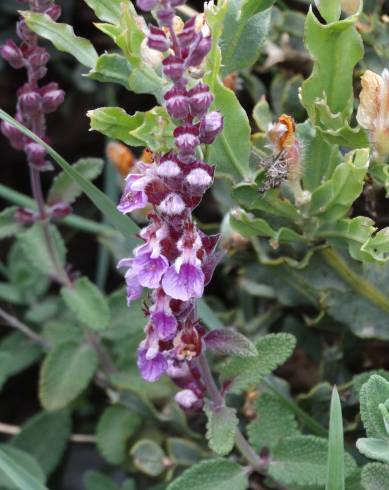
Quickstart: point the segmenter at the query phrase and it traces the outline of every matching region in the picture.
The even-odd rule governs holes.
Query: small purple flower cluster
[[[223,128],[223,118],[218,111],[208,112],[213,99],[208,86],[200,81],[195,81],[190,75],[193,68],[200,66],[211,47],[211,40],[208,28],[204,23],[198,29],[195,18],[189,19],[178,33],[173,29],[174,8],[184,2],[175,0],[138,0],[137,5],[145,11],[155,8],[160,27],[149,26],[148,47],[164,53],[163,66],[164,75],[170,80],[169,87],[164,96],[166,110],[176,123],[174,132],[175,150],[163,155],[156,153],[152,164],[136,163],[136,172],[127,175],[124,193],[117,208],[124,214],[141,208],[150,207],[149,223],[139,234],[144,243],[135,249],[132,257],[121,260],[117,266],[128,268],[125,276],[127,287],[128,302],[141,297],[143,288],[150,289],[151,304],[144,308],[149,321],[145,328],[146,337],[138,348],[138,366],[144,379],[155,382],[166,372],[182,390],[175,396],[178,403],[185,408],[198,409],[203,405],[204,387],[194,360],[202,352],[204,331],[199,321],[196,310],[196,302],[203,294],[204,288],[210,281],[220,255],[215,250],[219,236],[207,236],[198,229],[192,219],[192,211],[200,202],[205,192],[213,182],[214,167],[200,160],[197,153],[200,145],[212,143]]]
[[[0,55],[15,69],[26,68],[28,80],[17,92],[17,110],[15,118],[41,138],[46,140],[46,114],[55,111],[64,99],[64,92],[58,88],[57,83],[49,83],[43,86],[39,86],[39,82],[47,73],[47,64],[49,60],[49,54],[45,48],[38,46],[38,38],[28,27],[25,20],[21,18],[17,23],[17,34],[21,41],[19,46],[12,40],[7,40],[5,44],[0,47]],[[1,122],[1,131],[9,140],[12,146],[16,149],[25,151],[29,164],[39,171],[50,169],[51,165],[46,159],[46,151],[42,146],[36,143],[6,122]],[[62,9],[51,0],[29,0],[31,10],[49,15],[54,20],[58,20]]]

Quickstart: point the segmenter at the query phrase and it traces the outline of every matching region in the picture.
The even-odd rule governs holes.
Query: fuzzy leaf
[[[336,387],[334,387],[331,400],[329,436],[329,440],[327,464],[327,471],[326,490],[344,490],[345,488],[344,453],[343,428],[342,412],[339,395]]]
[[[75,282],[72,287],[63,287],[61,290],[61,295],[69,309],[70,309],[81,323],[94,330],[103,330],[108,326],[110,319],[110,312],[107,300],[98,288],[87,277],[81,277]]]
[[[84,0],[90,8],[94,10],[95,13],[98,18],[104,21],[111,22],[114,24],[119,23],[120,19],[120,5],[123,0]]]
[[[207,347],[211,350],[224,354],[231,354],[244,357],[257,355],[257,351],[255,345],[246,337],[232,328],[225,328],[223,329],[217,329],[213,330],[207,334],[204,340]]]
[[[223,407],[219,410],[213,410],[211,406],[206,406],[204,409],[208,418],[206,438],[207,437],[210,449],[217,454],[222,456],[230,453],[234,446],[236,430],[238,425],[238,420],[235,409],[227,407]]]
[[[165,459],[165,454],[158,444],[151,440],[147,439],[141,439],[133,446],[130,453],[132,454],[134,464],[138,470],[147,475],[155,477],[161,474],[165,469],[164,461]]]
[[[117,107],[100,107],[100,108],[88,111],[87,115],[91,121],[91,130],[96,130],[108,137],[114,139],[118,139],[131,146],[142,146],[143,141],[130,135],[131,131],[139,127],[144,122],[144,113],[138,112],[131,116],[126,113],[124,109]]]
[[[14,216],[17,209],[17,207],[9,207],[0,212],[0,239],[1,239],[13,236],[23,229],[22,225],[17,222]]]
[[[271,461],[269,465],[269,475],[276,480],[288,485],[308,485],[306,486],[320,485],[324,486],[326,482],[327,470],[326,462],[328,449],[328,444],[326,440],[313,436],[303,436],[301,435],[282,439],[273,452]],[[355,471],[356,465],[352,457],[346,453],[345,456],[345,473],[347,477]]]
[[[167,490],[247,490],[248,486],[248,482],[247,475],[243,467],[232,461],[224,459],[212,459],[203,461],[193,466],[169,484]]]
[[[55,470],[61,459],[66,448],[71,429],[71,422],[69,414],[66,410],[59,412],[42,412],[30,418],[27,423],[22,426],[21,432],[12,439],[12,445],[32,455],[39,463],[46,475],[50,475]]]
[[[105,410],[99,420],[96,433],[97,439],[97,445],[100,451],[110,464],[120,464],[124,461],[126,454],[126,445],[128,440],[139,428],[141,424],[141,418],[137,413],[133,412],[122,406],[118,405],[113,405]]]
[[[27,453],[21,450],[5,444],[1,444],[0,447],[0,487],[9,490],[48,490],[44,484],[45,478],[44,473],[35,459]]]
[[[94,47],[89,40],[75,35],[72,27],[66,24],[54,22],[48,15],[35,12],[25,11],[22,14],[29,28],[38,35],[50,41],[58,50],[63,51],[72,55],[82,64],[90,68],[94,67],[97,61],[98,56]]]
[[[49,256],[42,224],[40,222],[36,222],[35,224],[18,236],[18,241],[25,256],[36,271],[49,276],[56,276],[57,272],[52,261]],[[58,230],[54,225],[49,225],[49,231],[52,237],[58,259],[63,266],[65,262],[66,250],[64,242]]]
[[[71,204],[81,195],[83,191],[76,182],[69,175],[64,172],[62,172],[56,176],[49,191],[48,198],[48,203],[53,204],[57,202],[65,202]],[[89,180],[93,180],[99,176],[103,168],[104,162],[102,159],[94,158],[85,158],[77,161],[73,166],[83,177]]]
[[[389,438],[387,437],[386,439],[370,438],[358,438],[356,445],[359,451],[364,455],[369,458],[384,462],[389,464]]]
[[[126,297],[126,293],[124,288],[120,288],[120,289],[112,293],[108,298],[109,307],[111,312],[113,312],[108,328],[103,331],[101,335],[105,338],[115,341],[127,338],[130,335],[134,335],[138,332],[143,332],[143,329],[146,323],[146,318],[142,308],[142,300],[133,301],[130,306],[127,306]]]
[[[262,377],[270,373],[275,369],[286,361],[292,353],[295,347],[296,341],[295,337],[286,333],[270,334],[259,339],[255,344],[258,352],[257,356],[244,358],[238,357],[234,357],[223,363],[220,369],[223,379],[233,380],[230,389],[234,392],[239,392],[255,385],[259,383]]]
[[[368,436],[375,438],[388,438],[388,433],[387,433],[382,415],[378,407],[380,403],[385,403],[389,398],[389,382],[379,375],[372,375],[366,384],[364,384],[360,392],[360,412],[363,423]]]
[[[269,126],[272,122],[273,118],[269,105],[264,95],[256,104],[254,107],[252,116],[259,130],[263,131],[263,132],[267,131]]]
[[[53,411],[61,409],[65,407],[75,399],[88,385],[97,369],[98,361],[95,351],[87,345],[80,345],[70,342],[66,344],[61,344],[48,353],[42,365],[40,374],[39,391],[40,400],[46,410]]]
[[[9,355],[9,362],[7,366],[7,378],[18,373],[29,367],[37,361],[42,356],[42,348],[31,340],[19,332],[14,332],[4,337],[0,343],[0,352]]]
[[[294,415],[285,405],[279,398],[269,393],[264,392],[257,400],[255,410],[256,414],[256,418],[248,424],[247,431],[250,443],[258,451],[264,448],[273,449],[281,439],[299,434],[298,425]]]
[[[203,450],[199,446],[188,440],[175,437],[167,438],[166,444],[169,457],[176,465],[183,466],[188,466],[190,467],[199,462],[203,456]]]
[[[386,465],[378,463],[370,463],[363,467],[362,474],[362,482],[364,490],[382,490],[389,487],[389,465]]]
[[[104,53],[97,58],[96,64],[88,74],[88,77],[103,83],[115,83],[123,86],[129,90],[129,79],[131,72],[131,66],[126,58],[116,53]]]

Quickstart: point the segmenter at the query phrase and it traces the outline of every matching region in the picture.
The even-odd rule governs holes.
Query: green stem
[[[321,251],[322,254],[329,266],[336,271],[339,276],[357,292],[360,296],[364,297],[384,311],[389,313],[389,300],[388,296],[384,294],[372,284],[354,272],[336,251],[331,248],[327,248]]]

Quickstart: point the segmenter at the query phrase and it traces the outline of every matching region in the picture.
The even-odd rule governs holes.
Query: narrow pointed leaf
[[[341,405],[337,389],[334,387],[332,394],[330,416],[329,439],[327,466],[327,475],[326,490],[345,490],[344,459],[343,424]]]
[[[29,471],[30,467],[26,468],[26,461],[18,458],[18,454],[22,452],[13,448],[11,453],[10,449],[3,446],[0,450],[0,472],[7,477],[7,481],[11,482],[15,485],[14,489],[33,490],[48,490],[46,486],[38,479],[36,475],[33,476]]]

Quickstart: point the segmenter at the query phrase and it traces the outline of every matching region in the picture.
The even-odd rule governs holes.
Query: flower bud
[[[37,39],[37,35],[29,29],[24,19],[19,19],[16,25],[16,31],[19,38],[23,41],[29,44],[33,44],[35,43]]]
[[[144,11],[150,11],[157,5],[158,1],[159,0],[137,0],[136,3],[138,7],[139,8]]]
[[[179,157],[185,162],[192,161],[196,148],[200,144],[199,135],[199,130],[197,126],[178,126],[174,131],[175,143],[179,151]]]
[[[39,169],[45,168],[47,166],[47,162],[45,160],[46,152],[44,148],[40,144],[33,142],[30,143],[25,146],[25,151],[27,155],[29,163],[30,163],[35,167]]]
[[[213,101],[213,95],[210,93],[208,85],[200,82],[194,88],[190,90],[189,95],[190,110],[192,115],[198,117],[202,117],[207,111]]]
[[[195,168],[186,176],[186,180],[190,186],[198,190],[198,191],[202,192],[212,183],[212,178],[207,171],[201,168]]]
[[[165,26],[167,27],[171,25],[173,21],[174,17],[175,14],[174,9],[171,5],[167,4],[165,4],[157,13],[157,17],[161,26]]]
[[[200,40],[188,59],[189,66],[195,67],[200,65],[210,50],[212,42],[210,35],[204,35],[201,31],[199,34]]]
[[[218,111],[214,111],[207,114],[201,119],[200,124],[200,139],[201,143],[211,144],[222,130],[224,125],[223,117],[221,115]]]
[[[176,393],[175,398],[175,400],[182,408],[189,409],[197,408],[197,405],[202,402],[201,401],[193,391],[189,389],[185,389]]]
[[[173,216],[182,214],[186,206],[180,195],[175,193],[170,193],[160,204],[158,208],[163,213],[169,216]]]
[[[174,87],[165,94],[164,98],[166,102],[166,108],[170,116],[177,119],[183,119],[187,117],[189,113],[189,102],[186,90],[180,87]]]
[[[17,129],[8,123],[4,121],[2,121],[0,125],[1,131],[4,136],[8,139],[13,148],[18,149],[16,150],[21,150],[24,148],[25,142],[25,138],[23,134]]]
[[[32,68],[38,68],[43,66],[47,64],[49,60],[50,57],[48,52],[46,49],[38,47],[34,47],[34,48],[28,58],[28,61]]]
[[[49,210],[49,214],[54,218],[62,218],[72,213],[72,208],[68,203],[64,202],[59,202],[51,206]]]
[[[184,48],[189,47],[195,38],[196,34],[195,26],[196,22],[196,17],[192,17],[192,18],[185,22],[184,26],[181,32],[177,36],[181,47]]]
[[[63,103],[65,94],[63,90],[58,89],[58,85],[55,83],[44,86],[42,91],[43,99],[43,110],[46,114],[54,111]]]
[[[52,5],[43,12],[53,19],[53,21],[57,21],[59,18],[61,14],[61,6],[56,4],[54,4]]]
[[[41,104],[41,97],[39,93],[35,90],[30,90],[20,94],[18,98],[18,103],[21,111],[27,114],[33,114],[40,110]]]
[[[170,47],[170,40],[166,36],[165,32],[163,30],[152,25],[150,25],[149,30],[147,42],[148,47],[155,50],[163,52],[167,51]]]
[[[160,162],[159,166],[157,168],[157,173],[159,177],[164,178],[173,178],[177,177],[181,174],[181,170],[176,161],[173,159],[174,157],[169,158],[169,157]]]
[[[33,211],[29,209],[20,207],[16,210],[14,217],[17,222],[23,225],[28,225],[34,223],[36,218],[37,218],[37,214]]]
[[[11,40],[7,40],[5,44],[0,47],[0,53],[3,59],[7,61],[15,69],[21,69],[24,65],[24,58],[22,53],[18,46]]]
[[[170,78],[175,82],[181,79],[184,73],[185,68],[185,64],[183,60],[179,57],[174,55],[170,55],[162,61],[163,66],[163,71],[166,76]]]

